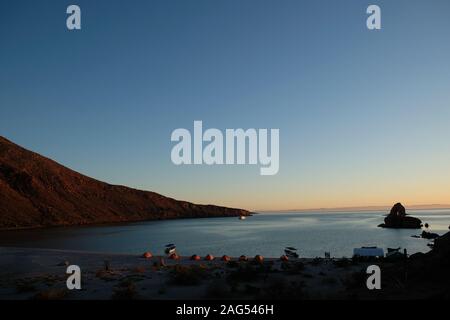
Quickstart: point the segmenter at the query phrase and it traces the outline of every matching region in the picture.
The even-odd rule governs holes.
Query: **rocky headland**
[[[58,226],[113,223],[163,219],[220,217],[249,215],[249,211],[212,205],[199,205],[166,197],[154,192],[144,191],[118,185],[114,185],[99,181],[81,174],[63,166],[52,160],[25,149],[0,136],[0,229],[32,228]]]

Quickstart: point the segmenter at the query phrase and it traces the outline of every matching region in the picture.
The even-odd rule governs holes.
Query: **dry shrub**
[[[36,280],[24,279],[19,279],[21,280],[17,280],[15,284],[17,292],[20,293],[22,293],[33,292],[37,290],[36,285]]]
[[[119,286],[115,288],[113,292],[112,299],[117,300],[132,300],[137,298],[138,296],[135,284],[131,282],[124,284],[119,284]]]
[[[64,299],[68,292],[67,289],[63,288],[52,288],[40,292],[36,294],[33,298],[33,299],[38,300],[59,300]]]
[[[133,272],[138,273],[145,273],[146,270],[145,267],[141,266],[137,266],[137,267],[133,269]]]
[[[179,265],[175,265],[172,269],[170,273],[170,283],[177,285],[185,285],[187,286],[200,284],[201,282],[207,275],[206,268],[201,266],[195,265],[187,266]]]

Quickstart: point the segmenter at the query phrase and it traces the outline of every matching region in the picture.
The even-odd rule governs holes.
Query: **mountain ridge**
[[[0,229],[11,229],[96,224],[182,218],[221,217],[245,215],[251,214],[247,210],[210,205],[199,205],[166,197],[155,192],[135,189],[120,185],[109,184],[82,174],[62,165],[51,159],[17,145],[4,137],[0,136]]]

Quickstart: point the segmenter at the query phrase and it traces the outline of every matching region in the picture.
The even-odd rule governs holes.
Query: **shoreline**
[[[117,221],[109,222],[83,223],[79,224],[66,224],[62,225],[36,226],[25,227],[9,228],[0,228],[0,232],[15,231],[38,230],[42,230],[64,228],[94,227],[121,226],[143,223],[148,222],[166,221],[181,220],[188,220],[207,219],[230,218],[237,218],[240,216],[236,215],[237,216],[208,216],[190,217],[192,216],[184,217],[175,217],[161,218],[138,220]],[[248,217],[260,213],[258,212],[252,212],[250,210]]]
[[[284,262],[277,258],[265,258],[262,263],[255,263],[252,256],[245,262],[239,262],[236,257],[230,262],[220,261],[220,256],[212,261],[194,261],[187,257],[182,257],[178,260],[171,260],[166,257],[157,256],[147,259],[135,254],[104,253],[68,250],[0,247],[0,300],[55,299],[81,300],[138,299],[230,299],[234,298],[255,299],[265,298],[276,299],[278,295],[272,296],[274,287],[280,288],[278,294],[287,298],[295,292],[301,299],[337,297],[341,299],[355,273],[359,274],[366,267],[367,263],[353,263],[348,259],[301,258]],[[68,290],[66,286],[67,275],[66,268],[72,264],[81,267],[82,290]]]

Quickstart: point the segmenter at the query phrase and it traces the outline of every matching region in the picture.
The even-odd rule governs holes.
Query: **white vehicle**
[[[384,257],[384,250],[375,246],[373,247],[368,247],[354,248],[353,253],[354,256],[359,257]]]

